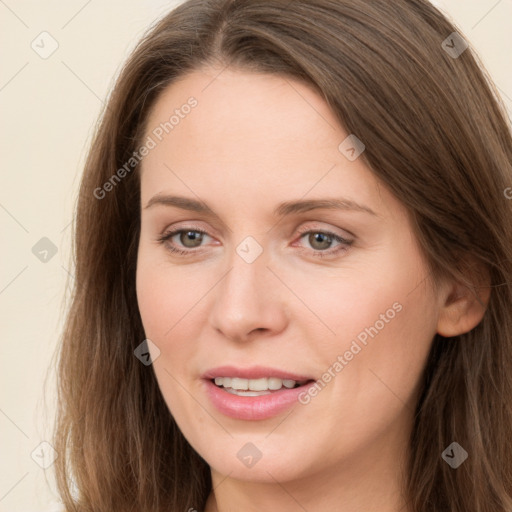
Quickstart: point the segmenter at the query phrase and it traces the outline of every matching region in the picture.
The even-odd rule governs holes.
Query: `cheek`
[[[161,254],[161,250],[146,246],[141,244],[138,255],[136,281],[137,296],[138,304],[146,336],[151,339],[162,342],[172,337],[172,331],[181,318],[185,318],[187,312],[197,300],[199,272],[185,269],[174,269]]]
[[[436,329],[436,306],[434,297],[425,278],[426,274],[425,267],[415,252],[409,251],[411,257],[406,261],[397,253],[390,253],[388,259],[381,258],[378,266],[369,265],[364,276],[359,275],[346,281],[343,290],[337,293],[344,299],[333,305],[333,301],[325,301],[326,307],[323,311],[331,320],[331,325],[338,336],[322,343],[323,360],[326,372],[330,369],[336,376],[329,385],[332,400],[345,412],[348,430],[363,432],[365,428],[383,427],[404,412],[404,408],[414,409],[418,387]],[[367,418],[373,418],[374,426],[370,427]]]
[[[423,268],[412,261],[408,268],[391,258],[385,265],[383,259],[378,268],[369,266],[363,279],[360,275],[328,288],[325,295],[310,296],[325,321],[337,334],[317,336],[315,355],[322,370],[320,390],[305,407],[307,415],[312,419],[322,417],[324,422],[315,426],[322,432],[317,436],[329,460],[334,463],[339,454],[331,445],[336,444],[349,452],[360,449],[395,424],[406,430],[414,409],[423,370],[435,331],[436,310],[433,297],[425,282],[414,288],[424,277]]]
[[[173,399],[181,393],[180,383],[186,383],[187,386],[197,378],[197,358],[201,355],[196,341],[201,338],[201,332],[207,327],[208,313],[211,303],[208,293],[216,282],[212,278],[212,270],[206,266],[170,264],[163,251],[141,243],[137,265],[136,284],[138,305],[146,338],[150,339],[159,349],[160,353],[153,366],[157,379],[166,399]]]
[[[136,283],[137,287],[137,296],[138,304],[146,336],[155,341],[162,338],[162,334],[171,327],[170,322],[172,319],[167,317],[165,311],[173,311],[168,308],[173,306],[173,300],[174,294],[169,292],[169,280],[165,273],[161,272],[158,267],[142,257],[138,262]]]
[[[160,351],[158,357],[153,361],[152,368],[167,406],[177,420],[187,416],[185,410],[190,404],[190,398],[179,383],[185,383],[190,369],[190,363],[194,356],[194,344],[189,342],[197,325],[193,321],[194,313],[191,309],[198,299],[197,272],[194,277],[188,276],[184,272],[172,271],[166,263],[151,257],[153,255],[140,247],[137,268],[136,284],[138,304],[146,338],[152,341]]]
[[[382,248],[378,251],[368,251],[363,261],[357,261],[357,267],[348,268],[341,272],[333,272],[329,279],[321,281],[322,286],[312,286],[311,281],[306,279],[295,282],[303,287],[293,288],[307,299],[308,306],[322,321],[316,336],[316,352],[325,370],[330,369],[340,355],[344,359],[342,371],[338,365],[338,374],[345,374],[344,390],[361,395],[364,387],[377,385],[386,390],[385,385],[398,387],[407,394],[421,374],[436,329],[437,317],[435,297],[429,287],[426,277],[428,273],[427,267],[410,238],[397,236],[393,247]]]
[[[331,357],[350,349],[352,340],[358,340],[363,347],[369,347],[372,339],[387,340],[386,345],[401,345],[413,342],[415,338],[421,339],[426,330],[430,334],[434,312],[433,296],[427,289],[425,278],[427,272],[423,262],[413,248],[406,245],[395,248],[383,248],[357,257],[357,261],[315,276],[312,272],[298,272],[294,269],[283,272],[284,280],[290,284],[294,292],[304,304],[298,304],[292,320],[305,329],[306,320],[311,319],[308,336],[314,335],[317,353]],[[305,303],[309,312],[304,310]],[[300,313],[300,307],[306,315]]]

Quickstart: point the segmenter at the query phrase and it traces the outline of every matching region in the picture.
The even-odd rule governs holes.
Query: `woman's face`
[[[358,154],[362,148],[340,126],[324,100],[305,84],[277,76],[213,69],[194,72],[167,88],[158,100],[148,120],[141,177],[141,230],[137,270],[137,295],[142,320],[154,359],[153,369],[169,409],[187,440],[217,473],[245,480],[283,482],[326,471],[381,466],[396,467],[397,456],[405,452],[421,375],[436,328],[440,304],[429,283],[429,275],[403,206],[380,184]]]

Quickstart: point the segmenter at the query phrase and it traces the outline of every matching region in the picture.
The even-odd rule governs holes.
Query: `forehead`
[[[155,132],[162,138],[142,161],[142,195],[146,196],[171,190],[204,197],[237,191],[245,208],[257,196],[270,200],[275,204],[287,199],[296,199],[308,194],[308,198],[342,195],[360,202],[374,203],[380,198],[379,184],[361,158],[350,162],[338,147],[350,134],[342,127],[325,101],[311,86],[287,77],[228,69],[220,70],[205,68],[185,75],[164,90],[151,110],[146,126],[146,137],[157,139]],[[195,103],[193,108],[184,108],[192,97]]]
[[[272,150],[282,142],[286,142],[288,148],[297,151],[306,144],[309,150],[322,146],[336,152],[340,137],[344,132],[324,100],[308,85],[286,77],[227,69],[221,70],[206,68],[189,73],[165,89],[151,111],[146,126],[147,133],[169,120],[173,113],[182,109],[192,97],[198,104],[187,114],[182,114],[167,138],[171,144],[179,145],[183,142],[200,146],[199,156],[216,147],[215,156],[219,156],[217,151],[225,147],[241,146],[240,150],[258,149],[260,155]]]

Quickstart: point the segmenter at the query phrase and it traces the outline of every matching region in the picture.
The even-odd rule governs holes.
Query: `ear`
[[[468,268],[469,272],[465,271],[466,275],[473,286],[453,280],[448,283],[444,289],[443,302],[438,318],[437,333],[444,337],[451,337],[466,333],[470,331],[480,323],[485,313],[490,297],[490,276],[487,267],[474,265]]]

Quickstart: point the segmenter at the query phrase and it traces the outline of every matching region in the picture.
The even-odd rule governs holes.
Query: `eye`
[[[165,245],[170,252],[184,256],[190,256],[197,252],[196,249],[200,248],[205,236],[210,237],[204,230],[191,227],[164,232],[157,240],[158,242]],[[312,230],[301,230],[300,240],[306,237],[311,248],[310,254],[320,257],[332,256],[347,250],[354,240],[348,240],[330,231]],[[331,247],[334,241],[340,244],[334,248]],[[302,247],[301,250],[306,250]],[[176,240],[172,240],[176,237]]]
[[[189,228],[185,229],[180,229],[164,233],[163,235],[158,238],[158,242],[165,244],[170,251],[171,252],[183,255],[189,255],[193,253],[196,248],[200,247],[205,235],[209,236],[205,231],[194,228]],[[181,248],[175,246],[176,242],[172,242],[172,239],[177,236],[179,243],[188,250],[179,249]]]
[[[320,257],[331,256],[346,251],[353,242],[355,240],[348,240],[330,231],[312,230],[308,230],[304,231],[301,231],[301,235],[300,239],[307,237],[307,240],[313,250],[312,255]],[[337,241],[339,245],[333,249],[331,248],[333,241]]]

